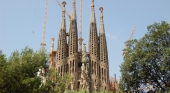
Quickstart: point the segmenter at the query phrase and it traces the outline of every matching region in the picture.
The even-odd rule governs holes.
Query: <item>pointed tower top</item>
[[[86,44],[84,42],[83,46],[84,44],[84,48],[83,52],[86,52]]]
[[[66,2],[64,0],[62,3],[63,7],[62,12],[62,17],[61,24],[60,28],[64,28],[65,24],[65,20],[64,22],[65,18],[65,10],[66,12],[65,8]]]
[[[72,12],[71,17],[72,21],[74,19],[76,19],[76,1],[74,0],[72,2]]]
[[[88,62],[88,58],[86,50],[86,44],[82,44],[84,45],[84,48],[82,54],[82,62]]]
[[[65,17],[65,8],[66,2],[64,0],[62,3],[63,7],[62,12],[62,16]]]
[[[100,7],[99,10],[101,11],[100,16],[100,17],[103,22],[103,9],[104,11],[103,7]]]
[[[92,23],[96,21],[95,17],[95,13],[94,4],[94,0],[92,0],[91,8],[92,8],[91,14],[91,18],[90,22]]]
[[[91,3],[92,11],[94,11],[94,0],[92,0],[92,5]]]
[[[54,38],[50,39],[52,40],[51,51],[51,53],[54,49]]]
[[[99,10],[101,11],[100,14],[100,33],[105,33],[104,27],[103,16],[103,9],[104,11],[103,7],[100,7]]]
[[[66,2],[65,1],[62,2],[63,6],[64,8],[66,4]]]

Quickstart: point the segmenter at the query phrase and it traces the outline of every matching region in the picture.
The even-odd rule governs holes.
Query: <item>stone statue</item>
[[[41,69],[39,69],[38,73],[37,71],[37,76],[41,76]]]
[[[86,51],[86,47],[84,43],[84,48],[82,54],[82,61],[81,72],[81,76],[79,80],[80,84],[80,86],[79,87],[87,90],[88,92],[89,90],[89,83],[88,85],[89,81],[88,72],[89,66],[89,62],[88,64],[89,59]]]
[[[45,74],[44,68],[40,69],[39,70],[37,73],[37,76],[41,78],[41,83],[40,87],[43,86],[41,85],[46,83],[46,78],[44,74]]]
[[[42,76],[46,75],[45,74],[45,70],[46,69],[42,68]]]

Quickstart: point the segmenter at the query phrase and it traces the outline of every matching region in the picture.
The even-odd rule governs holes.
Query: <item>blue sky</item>
[[[109,64],[110,76],[114,76],[116,72],[118,80],[121,75],[119,66],[123,61],[122,50],[124,47],[124,43],[130,36],[133,27],[136,26],[135,35],[134,33],[133,38],[140,39],[147,31],[147,26],[152,24],[155,22],[168,21],[166,22],[170,23],[170,0],[95,0],[95,9],[98,28],[99,30],[99,12],[100,14],[99,8],[100,6],[104,7],[104,17],[105,31],[106,31],[109,60]],[[12,51],[17,50],[22,50],[26,45],[36,50],[40,49],[40,44],[42,40],[42,33],[44,16],[45,0],[0,0],[0,49],[9,57]],[[55,39],[55,50],[57,44],[58,34],[61,18],[61,9],[55,0],[49,0],[48,17],[47,23],[46,38],[46,50],[50,51],[51,42],[51,38],[54,37]],[[91,3],[91,0],[83,0],[83,33],[84,43],[88,44],[88,40],[90,23]],[[77,6],[77,15],[78,29],[79,27],[79,22],[80,0],[76,0]],[[71,6],[72,0],[66,0],[67,4],[66,9],[69,14],[71,13]],[[68,18],[67,16],[67,32],[68,30]],[[59,0],[61,2],[63,1]]]

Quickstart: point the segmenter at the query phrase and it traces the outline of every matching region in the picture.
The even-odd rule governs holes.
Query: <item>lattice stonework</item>
[[[73,5],[72,12],[70,16],[69,25],[69,29],[67,33],[66,32],[65,8],[66,2],[63,2],[62,18],[59,32],[58,45],[56,55],[52,57],[56,58],[56,62],[55,60],[56,65],[55,66],[58,71],[58,73],[62,76],[66,73],[70,73],[72,77],[71,85],[67,88],[71,89],[78,90],[76,89],[84,88],[91,93],[98,91],[102,88],[108,90],[110,89],[109,84],[109,69],[108,58],[107,45],[105,33],[103,17],[103,9],[101,6],[100,11],[100,22],[99,37],[98,35],[96,22],[94,0],[92,0],[91,9],[92,7],[90,23],[89,42],[88,41],[89,48],[88,46],[89,50],[86,54],[85,48],[83,51],[78,51],[78,41],[77,22],[75,4],[75,0],[73,0]],[[83,63],[82,60],[82,56],[83,58]],[[68,37],[68,41],[67,43],[67,39]],[[53,63],[55,62],[50,62]]]

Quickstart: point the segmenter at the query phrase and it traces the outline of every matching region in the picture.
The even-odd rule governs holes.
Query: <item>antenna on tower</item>
[[[48,8],[48,4],[49,0],[46,0],[45,7],[44,18],[43,29],[42,40],[41,45],[41,49],[45,49],[46,43],[45,42],[46,30],[47,18]]]
[[[79,38],[79,51],[82,52],[82,43],[84,39],[82,37],[82,21],[83,17],[82,19],[83,15],[83,0],[80,0],[80,25]]]

